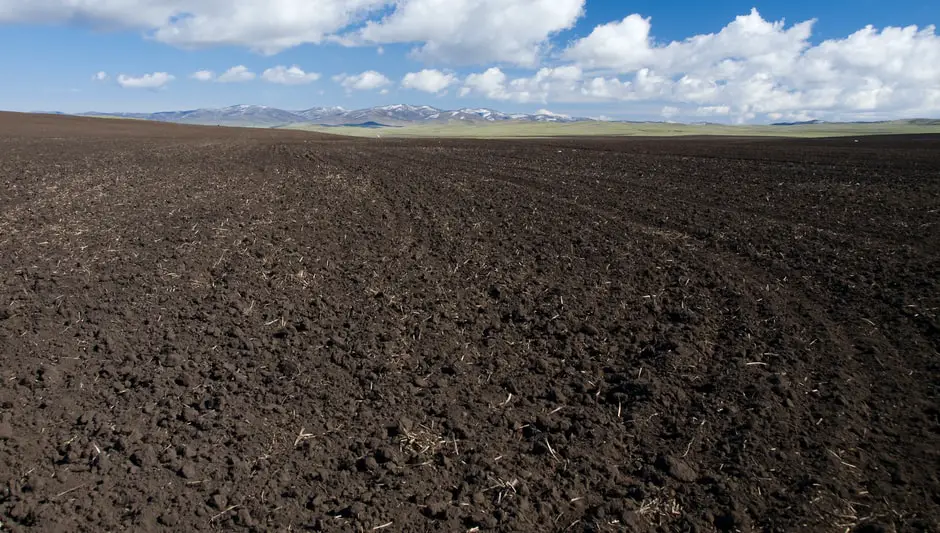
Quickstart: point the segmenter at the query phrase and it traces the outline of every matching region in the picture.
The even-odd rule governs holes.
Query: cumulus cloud
[[[95,81],[106,81],[109,79],[109,75],[105,72],[104,71],[100,71],[98,72],[92,76],[92,80]]]
[[[262,79],[268,82],[273,83],[287,85],[299,85],[311,83],[320,79],[321,74],[313,72],[307,73],[299,67],[295,65],[290,67],[278,66],[267,69],[262,73]]]
[[[215,79],[215,74],[213,71],[205,70],[201,70],[192,74],[190,77],[195,80],[205,82],[211,81]]]
[[[216,81],[220,83],[238,83],[251,81],[256,78],[256,74],[243,65],[239,65],[229,69],[225,72],[217,77]]]
[[[429,60],[462,63],[503,62],[533,66],[552,34],[572,27],[583,12],[584,0],[345,0],[159,0],[0,0],[0,22],[70,23],[110,28],[140,29],[158,41],[182,47],[223,46],[243,46],[269,55],[306,43],[320,43],[333,37],[350,44],[416,43],[416,56]]]
[[[120,74],[117,78],[117,82],[122,88],[159,89],[163,87],[176,78],[165,72],[156,72],[151,74],[146,74],[136,77]]]
[[[555,113],[548,109],[543,108],[536,111],[536,115],[542,115],[546,116],[567,119],[572,117],[566,114]]]
[[[798,55],[807,47],[814,19],[786,28],[783,21],[771,22],[764,20],[755,8],[748,15],[739,16],[718,33],[699,35],[664,45],[656,45],[651,38],[652,19],[635,14],[628,16],[621,21],[597,26],[588,37],[578,40],[566,50],[564,56],[587,68],[611,69],[621,72],[631,72],[643,68],[653,68],[662,73],[723,70],[734,71],[735,63],[740,58],[766,66],[778,66],[783,58]]]
[[[464,84],[459,93],[461,97],[473,94],[479,95],[489,99],[502,100],[509,100],[514,96],[509,94],[506,87],[507,75],[500,69],[496,67],[492,67],[484,72],[471,74],[466,77]]]
[[[651,48],[650,37],[651,23],[649,18],[645,18],[637,14],[631,14],[621,21],[608,23],[596,27],[589,36],[578,40],[565,52],[565,57],[589,68],[618,68],[622,70],[635,69],[651,61]]]
[[[737,18],[717,33],[693,36],[685,40],[659,44],[652,38],[652,20],[636,15],[596,27],[589,35],[572,43],[562,54],[570,66],[544,68],[531,75],[510,79],[498,68],[467,76],[459,94],[520,102],[561,102],[644,101],[657,104],[671,117],[716,116],[739,122],[797,117],[825,118],[834,120],[923,115],[940,113],[940,37],[933,26],[878,29],[868,26],[843,39],[830,39],[815,45],[810,41],[814,20],[787,26],[783,21],[769,22],[755,10]]]
[[[692,113],[696,116],[705,116],[703,117],[729,115],[732,111],[731,106],[722,105],[718,106],[702,106],[695,109]],[[770,118],[776,120],[783,117],[784,114],[772,113]]]
[[[400,0],[392,13],[379,21],[371,20],[352,37],[365,42],[377,43],[420,43],[413,51],[414,56],[425,61],[455,64],[473,64],[496,62],[525,66],[535,66],[547,46],[549,38],[556,33],[571,28],[583,14],[585,0],[451,0],[444,2],[437,0]]]
[[[462,96],[475,95],[497,100],[510,100],[523,103],[534,102],[548,103],[549,101],[562,99],[581,90],[583,73],[579,66],[562,66],[554,68],[542,68],[530,77],[522,77],[511,80],[501,69],[494,67],[480,74],[470,74],[465,80],[459,94]]]
[[[664,106],[660,113],[665,119],[669,120],[679,115],[682,111],[678,108],[673,106]]]
[[[407,73],[404,77],[401,84],[403,88],[417,90],[430,93],[439,93],[445,90],[451,86],[459,83],[459,79],[453,73],[446,73],[438,70],[426,69],[418,72]]]
[[[1,0],[0,5],[0,22],[57,23],[77,21],[133,27],[153,26],[168,20],[172,15],[182,13],[182,2],[150,2],[143,0],[87,0],[79,2],[72,0],[31,0],[27,1],[9,0]]]
[[[382,74],[373,70],[369,70],[356,75],[341,74],[333,77],[333,81],[339,83],[347,92],[355,90],[373,90],[381,88],[391,84],[390,80]]]
[[[306,43],[320,43],[329,35],[343,29],[385,6],[393,4],[392,0],[231,0],[80,0],[1,0],[0,5],[0,22],[71,23],[108,28],[140,29],[156,40],[181,47],[221,46],[244,46],[268,55]]]

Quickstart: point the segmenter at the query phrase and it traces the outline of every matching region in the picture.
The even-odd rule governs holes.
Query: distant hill
[[[844,124],[862,124],[860,125],[870,124],[874,125],[879,124],[890,124],[920,126],[936,126],[940,125],[940,119],[933,119],[917,118],[915,119],[883,120],[884,121],[862,121],[840,122],[828,122],[820,120],[813,120],[794,122],[780,122],[771,124],[771,126],[801,126],[827,124],[831,125]]]
[[[546,110],[531,114],[519,113],[508,113],[488,108],[463,108],[455,110],[447,110],[425,105],[396,104],[351,110],[340,107],[314,107],[302,110],[285,110],[267,106],[251,105],[238,105],[221,108],[210,108],[152,113],[109,113],[93,112],[80,115],[89,116],[134,119],[197,125],[214,125],[273,128],[315,126],[333,127],[342,126],[365,128],[429,125],[476,125],[500,123],[576,123],[601,122],[594,119],[556,114]],[[848,122],[829,122],[818,120],[772,123],[772,127],[835,126],[841,124],[891,124],[911,126],[940,126],[940,119],[905,119],[892,121]],[[606,122],[628,124],[655,124],[655,121],[641,121],[619,120]],[[709,122],[697,122],[688,125],[714,126],[719,124]]]
[[[826,122],[819,120],[807,120],[809,121],[786,122],[782,122],[772,123],[771,126],[801,126],[810,125],[823,124]]]
[[[902,121],[902,122],[907,124],[921,126],[940,126],[940,119],[910,119]]]
[[[99,116],[127,118],[197,125],[252,126],[269,127],[305,121],[302,116],[292,112],[265,106],[245,105],[238,105],[229,107],[216,109],[201,109],[152,113],[85,113],[84,116]]]
[[[364,128],[368,129],[385,128],[391,128],[402,127],[400,126],[393,126],[372,121],[366,122],[353,124],[331,125],[323,125],[324,127],[331,128],[347,127],[354,128]]]
[[[81,114],[87,116],[111,117],[191,124],[235,126],[278,127],[299,124],[330,126],[356,126],[371,125],[371,127],[425,124],[484,123],[513,121],[524,122],[574,122],[591,120],[550,113],[522,114],[510,114],[486,108],[467,108],[456,110],[445,110],[426,105],[420,106],[397,104],[354,110],[347,110],[341,107],[314,107],[306,110],[290,111],[266,106],[240,105],[214,109],[201,109],[152,113],[110,113],[94,112]]]

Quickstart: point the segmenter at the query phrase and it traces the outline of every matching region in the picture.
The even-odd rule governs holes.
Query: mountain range
[[[507,113],[487,108],[464,108],[456,110],[446,110],[426,105],[395,104],[354,110],[337,107],[314,107],[303,110],[285,110],[267,106],[253,105],[238,105],[227,107],[151,113],[112,113],[92,112],[79,114],[88,116],[135,119],[198,125],[243,126],[273,128],[295,126],[352,126],[370,128],[405,126],[424,124],[476,124],[518,122],[564,123],[594,121],[599,119],[594,119],[557,114],[543,110],[533,114]],[[933,119],[906,119],[890,121],[857,122],[853,124],[879,124],[890,123],[917,126],[931,126],[940,125],[940,121]],[[770,126],[805,126],[848,123],[815,120],[791,122],[776,122]],[[635,121],[622,120],[617,122],[631,123]],[[710,123],[691,123],[705,125]]]
[[[109,117],[204,125],[279,127],[301,124],[329,126],[367,126],[371,127],[425,124],[516,122],[571,122],[592,120],[585,118],[577,118],[546,112],[531,114],[511,114],[485,108],[467,108],[456,110],[445,110],[425,105],[418,106],[402,104],[398,104],[354,110],[348,110],[341,107],[315,107],[295,112],[266,106],[252,105],[239,105],[221,108],[151,113],[103,113],[97,112],[81,113],[85,116]]]

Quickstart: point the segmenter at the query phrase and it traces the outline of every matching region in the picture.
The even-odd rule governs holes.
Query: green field
[[[291,125],[286,128],[362,137],[436,137],[473,138],[527,138],[583,136],[648,136],[657,137],[705,135],[714,136],[757,136],[780,137],[825,137],[904,134],[940,134],[940,121],[923,121],[922,125],[908,120],[878,123],[842,123],[784,126],[737,126],[710,124],[698,125],[659,123],[624,123],[602,122],[547,123],[448,124],[422,125],[389,128],[329,127],[299,124]]]

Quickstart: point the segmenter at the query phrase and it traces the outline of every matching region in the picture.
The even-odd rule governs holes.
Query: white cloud
[[[256,78],[256,74],[252,72],[246,67],[243,65],[239,65],[229,69],[225,72],[217,77],[216,81],[220,83],[238,83],[251,81]]]
[[[498,68],[467,76],[459,94],[519,102],[598,102],[605,101],[648,102],[666,110],[670,117],[718,116],[736,122],[794,117],[811,117],[838,120],[937,114],[940,110],[940,39],[933,26],[876,29],[869,26],[843,39],[831,39],[814,46],[810,41],[813,20],[787,27],[783,22],[767,22],[755,11],[737,18],[718,33],[693,36],[682,41],[659,44],[651,37],[651,20],[637,15],[597,27],[588,36],[573,43],[561,56],[574,64],[564,67],[547,68],[511,80]]]
[[[565,53],[566,58],[577,62],[587,68],[619,68],[623,70],[637,69],[651,60],[650,35],[651,24],[649,19],[633,13],[620,21],[597,26],[588,37],[577,40]]]
[[[664,118],[668,120],[677,116],[682,112],[679,108],[672,106],[664,106],[660,113]]]
[[[337,82],[348,91],[357,90],[376,90],[392,83],[384,74],[371,70],[355,75],[350,75],[342,74],[332,77],[333,81]]]
[[[459,93],[462,96],[475,95],[497,100],[510,100],[523,103],[534,102],[545,103],[577,92],[583,85],[582,79],[583,73],[579,66],[562,66],[554,68],[542,68],[529,78],[517,78],[510,81],[505,73],[499,68],[491,68],[481,74],[472,74],[467,77]]]
[[[299,85],[311,83],[320,79],[321,74],[313,72],[307,73],[295,65],[290,67],[278,66],[267,69],[262,73],[262,79],[268,82],[273,83],[287,85]]]
[[[134,77],[121,74],[117,77],[117,83],[124,88],[132,88],[153,89],[162,88],[176,78],[165,72],[156,72],[151,74],[146,74],[138,77]]]
[[[155,26],[165,21],[171,16],[181,12],[182,1],[176,2],[150,2],[143,0],[31,0],[27,1],[11,0],[1,0],[0,5],[0,22],[55,23],[74,21],[82,21],[131,27]]]
[[[375,10],[391,4],[390,0],[227,0],[0,0],[0,22],[59,23],[67,22],[106,28],[140,29],[158,41],[186,48],[208,46],[244,46],[268,55],[306,43],[321,43],[326,36],[344,29],[351,23],[359,22]]]
[[[699,107],[693,111],[693,114],[697,116],[716,116],[729,115],[732,111],[730,106],[723,105],[719,106],[705,106]],[[782,117],[782,114],[770,114],[778,116],[775,119]]]
[[[502,100],[509,100],[513,96],[507,92],[506,84],[507,76],[500,68],[493,67],[480,74],[470,74],[465,80],[464,85],[459,92],[460,96],[467,96],[473,94],[477,94],[489,99]]]
[[[177,12],[186,15],[179,18],[171,18],[149,28],[157,40],[184,47],[225,45],[244,46],[268,55],[307,43],[319,44],[328,36],[359,20],[369,12],[386,4],[386,0],[322,0],[314,2],[307,0],[234,0],[226,2],[215,0],[167,0],[167,4],[177,4]]]
[[[571,28],[583,14],[584,0],[400,0],[392,13],[380,21],[371,20],[352,38],[372,43],[420,43],[412,53],[424,61],[457,64],[476,64],[496,62],[532,67],[537,64],[543,51],[547,48],[549,38],[556,33]]]
[[[817,119],[814,115],[806,113],[771,113],[767,115],[768,119],[775,122],[806,122]]]
[[[781,58],[798,54],[809,46],[808,39],[815,21],[811,20],[786,28],[783,22],[769,22],[764,20],[755,8],[748,15],[739,16],[718,33],[699,35],[664,45],[656,45],[651,38],[652,19],[633,14],[618,22],[613,22],[596,27],[589,36],[578,40],[564,52],[564,56],[587,68],[611,69],[621,72],[630,72],[645,68],[655,68],[658,72],[665,73],[723,70],[733,72],[739,57],[768,66],[778,66]]]
[[[141,30],[158,41],[186,48],[212,46],[243,46],[269,55],[306,43],[316,44],[343,34],[342,43],[416,43],[416,56],[427,60],[477,64],[492,61],[526,65],[534,65],[551,35],[571,27],[583,13],[584,0],[172,0],[0,0],[0,22],[71,23],[110,29],[117,28]]]
[[[550,111],[552,110],[542,108],[537,111],[536,110],[536,114],[541,115],[552,117],[561,118],[568,119],[566,118],[571,118],[570,115],[557,113]]]
[[[95,81],[106,81],[109,79],[109,75],[105,72],[104,71],[100,71],[98,72],[92,76],[92,80]]]
[[[192,74],[190,77],[195,80],[205,82],[211,81],[215,79],[215,74],[213,71],[205,70],[201,70]]]
[[[453,74],[431,69],[427,69],[417,72],[407,73],[404,77],[401,84],[404,88],[417,90],[430,93],[439,93],[445,90],[451,86],[459,83],[459,79]]]

